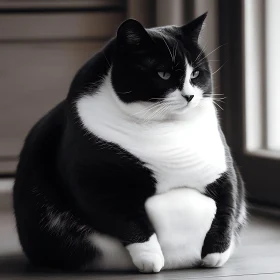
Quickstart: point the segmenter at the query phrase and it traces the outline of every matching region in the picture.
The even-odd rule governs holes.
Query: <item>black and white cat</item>
[[[116,38],[112,39],[107,46],[88,61],[77,74],[73,81],[67,98],[45,116],[33,127],[26,140],[20,157],[14,189],[14,206],[19,238],[24,251],[31,262],[37,265],[67,269],[91,269],[116,270],[137,269],[142,272],[158,272],[163,269],[182,268],[201,265],[211,267],[221,266],[228,260],[236,244],[238,234],[246,217],[243,182],[231,156],[219,124],[212,97],[212,77],[207,58],[197,43],[206,13],[183,27],[170,26],[150,29],[144,29],[140,23],[131,19],[126,21],[119,27]]]

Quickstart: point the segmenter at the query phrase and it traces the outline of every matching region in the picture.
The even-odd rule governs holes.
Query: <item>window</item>
[[[266,104],[267,120],[267,140],[266,144],[268,149],[273,151],[277,151],[279,152],[278,156],[280,156],[280,89],[279,85],[280,79],[280,68],[279,70],[280,62],[279,52],[280,48],[280,35],[279,31],[280,19],[279,15],[280,5],[280,1],[276,0],[266,0],[264,9],[265,13],[265,31],[266,35],[265,40],[266,44],[265,48],[266,66],[265,64],[266,72],[266,96],[267,100]]]
[[[221,64],[226,62],[226,66],[221,70],[221,92],[228,96],[223,117],[223,127],[229,144],[246,183],[249,199],[260,203],[280,206],[280,89],[278,85],[280,81],[280,58],[279,54],[280,44],[280,35],[278,30],[280,23],[279,11],[280,5],[280,0],[240,0],[232,1],[219,1],[219,20],[224,23],[220,26],[220,45],[226,44],[226,48],[221,48],[220,56]]]
[[[280,35],[277,29],[280,23],[280,20],[278,12],[280,7],[280,1],[276,0],[246,0],[244,3],[244,56],[245,82],[245,109],[246,131],[246,142],[245,147],[247,152],[262,156],[275,157],[280,157],[280,91],[279,84],[280,72],[279,70],[280,58],[278,54],[280,47]]]

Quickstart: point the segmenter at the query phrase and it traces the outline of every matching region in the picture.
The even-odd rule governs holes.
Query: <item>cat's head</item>
[[[169,26],[156,28],[146,29],[136,20],[130,19],[121,24],[118,30],[116,40],[116,51],[112,61],[111,78],[112,85],[116,94],[119,104],[127,113],[140,118],[153,119],[167,118],[173,115],[179,115],[183,114],[189,110],[198,106],[204,98],[210,96],[212,89],[211,73],[207,59],[203,51],[198,44],[198,39],[202,26],[207,14],[204,14],[191,22],[181,27]]]

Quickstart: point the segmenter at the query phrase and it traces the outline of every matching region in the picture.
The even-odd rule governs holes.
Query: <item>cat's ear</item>
[[[199,36],[203,26],[203,24],[207,16],[207,12],[185,25],[181,27],[180,27],[183,37],[190,38],[195,42],[197,43]]]
[[[139,50],[143,50],[147,48],[153,44],[153,40],[143,26],[137,21],[133,19],[128,19],[119,26],[117,33],[117,43],[119,47],[125,50],[135,50],[135,51]]]

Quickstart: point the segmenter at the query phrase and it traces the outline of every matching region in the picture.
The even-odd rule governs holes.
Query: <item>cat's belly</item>
[[[148,199],[145,206],[148,215],[154,227],[165,258],[165,264],[163,269],[170,269],[191,267],[196,265],[201,259],[201,251],[206,234],[210,228],[216,212],[216,206],[213,200],[193,189],[181,188],[162,194],[156,195]],[[118,240],[101,234],[94,234],[90,237],[90,241],[102,252],[102,256],[97,260],[95,260],[94,265],[90,268],[105,270],[118,270],[135,269],[128,252]]]

